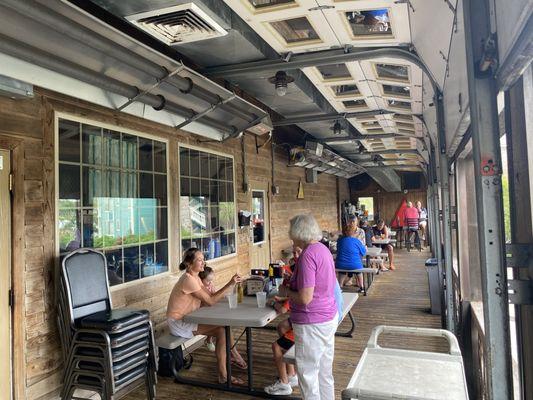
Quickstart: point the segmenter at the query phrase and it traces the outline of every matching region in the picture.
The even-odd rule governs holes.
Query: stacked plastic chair
[[[68,254],[62,261],[57,293],[58,323],[64,358],[64,377],[61,399],[71,399],[76,389],[81,389],[97,392],[103,400],[117,399],[144,383],[147,391],[147,399],[155,399],[156,373],[157,364],[152,326],[148,310],[112,309],[107,273],[106,257],[101,253],[90,249],[79,249]]]

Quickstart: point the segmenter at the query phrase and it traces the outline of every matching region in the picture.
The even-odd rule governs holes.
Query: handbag
[[[188,369],[192,366],[193,358],[191,354],[184,356],[182,347],[178,346],[177,348],[173,349],[168,349],[160,347],[159,348],[158,375],[165,377],[175,377],[181,369]]]

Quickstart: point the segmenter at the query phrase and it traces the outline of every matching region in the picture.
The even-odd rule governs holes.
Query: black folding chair
[[[65,256],[62,262],[61,275],[59,279],[57,317],[65,362],[64,381],[61,398],[70,399],[77,388],[98,392],[102,399],[115,399],[145,382],[148,398],[152,400],[155,396],[156,374],[156,356],[152,325],[147,310],[119,309],[112,309],[107,273],[106,259],[103,254],[91,249],[79,249]]]

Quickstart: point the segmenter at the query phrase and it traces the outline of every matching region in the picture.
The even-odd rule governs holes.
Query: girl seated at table
[[[226,359],[226,344],[224,327],[209,325],[190,323],[183,321],[183,317],[198,309],[202,303],[209,306],[216,304],[228,293],[234,289],[235,284],[241,281],[241,277],[237,273],[219,290],[212,294],[203,285],[198,273],[204,271],[205,264],[203,252],[196,248],[191,248],[185,252],[183,261],[178,268],[185,271],[174,287],[170,295],[167,308],[167,321],[172,335],[188,338],[198,335],[214,336],[216,338],[215,351],[218,369],[218,382],[223,383],[227,382]],[[232,362],[241,369],[247,369],[247,364],[236,350],[232,354]],[[234,384],[245,384],[242,380],[232,376],[230,381]],[[233,347],[233,338],[229,345]]]
[[[366,248],[360,239],[357,238],[357,224],[349,223],[343,227],[343,236],[338,239],[337,244],[336,269],[353,270],[356,274],[357,284],[361,291],[363,287],[363,278],[362,273],[357,273],[358,270],[363,268],[362,256],[363,258],[366,254]],[[347,273],[338,273],[339,285],[342,287],[348,278]]]
[[[383,239],[389,239],[389,228],[385,224],[383,219],[379,219],[376,224],[372,229],[373,232],[372,241]],[[389,270],[395,270],[395,267],[393,263],[394,254],[394,250],[392,244],[378,244],[382,249],[387,251],[389,259]]]

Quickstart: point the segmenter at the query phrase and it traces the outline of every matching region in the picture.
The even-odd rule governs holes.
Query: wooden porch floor
[[[356,330],[353,338],[336,337],[334,371],[337,398],[340,398],[340,391],[345,388],[351,377],[364,350],[372,329],[379,324],[440,328],[440,316],[431,315],[428,311],[430,306],[424,262],[430,255],[426,252],[395,250],[397,271],[381,274],[376,278],[368,296],[360,296],[352,311],[356,321]],[[273,382],[277,378],[271,354],[271,344],[276,338],[276,331],[264,330],[255,330],[253,335],[254,345],[254,372],[255,386],[262,387]],[[157,390],[157,400],[234,399],[250,399],[254,397],[176,384],[169,378],[159,378]],[[384,335],[379,344],[390,347],[409,348],[432,351],[446,351],[447,347],[441,339],[414,339],[393,335]],[[216,376],[214,355],[203,348],[194,352],[194,363],[189,373],[195,377],[213,382]],[[146,399],[144,389],[140,388],[125,398],[129,400]],[[375,371],[385,380],[388,371]],[[245,379],[245,373],[238,370],[233,374]],[[244,355],[244,339],[238,347]],[[347,317],[342,324],[348,326]],[[298,388],[294,394],[298,396]]]

